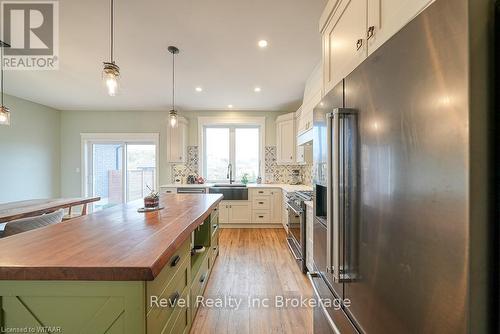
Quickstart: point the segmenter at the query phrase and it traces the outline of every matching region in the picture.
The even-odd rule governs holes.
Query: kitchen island
[[[202,295],[212,267],[218,254],[218,205],[222,199],[221,195],[206,194],[202,195],[162,195],[160,199],[162,210],[146,213],[137,212],[143,201],[135,201],[61,223],[6,238],[0,240],[0,292],[2,307],[1,325],[3,329],[25,329],[29,332],[43,328],[62,333],[179,333],[188,332],[196,310],[195,297]],[[198,252],[191,252],[194,245],[204,247]]]

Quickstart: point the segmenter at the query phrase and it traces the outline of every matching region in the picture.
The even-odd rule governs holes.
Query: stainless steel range
[[[287,243],[292,254],[303,272],[307,272],[305,257],[306,251],[306,212],[305,201],[312,201],[313,191],[297,191],[287,194],[287,201],[288,221],[287,225],[288,229]]]

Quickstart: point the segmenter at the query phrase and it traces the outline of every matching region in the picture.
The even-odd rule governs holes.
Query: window
[[[202,155],[202,174],[208,182],[213,182],[222,183],[229,182],[228,175],[228,168],[231,164],[233,175],[233,179],[237,182],[241,182],[242,178],[246,175],[250,183],[254,183],[262,172],[261,165],[263,150],[263,139],[262,135],[263,127],[258,121],[256,124],[252,122],[231,124],[220,124],[207,122],[203,125],[200,121],[202,140],[200,144]]]
[[[82,139],[84,158],[84,196],[101,196],[101,201],[93,203],[92,210],[100,210],[122,203],[140,199],[148,195],[151,189],[157,189],[157,153],[158,147],[157,136],[116,134],[82,134]]]

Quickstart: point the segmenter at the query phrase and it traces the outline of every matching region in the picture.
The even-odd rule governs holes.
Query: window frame
[[[218,128],[229,128],[229,141],[230,149],[229,158],[234,167],[235,159],[235,128],[259,128],[259,175],[264,178],[264,163],[263,163],[265,155],[265,117],[243,117],[237,118],[233,117],[229,118],[211,117],[198,117],[198,136],[199,158],[199,163],[198,170],[199,174],[206,178],[206,161],[205,152],[206,134],[205,130],[207,127]],[[228,178],[223,180],[205,180],[208,182],[225,183],[229,183]]]

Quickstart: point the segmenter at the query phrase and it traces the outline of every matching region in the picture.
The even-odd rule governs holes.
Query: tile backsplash
[[[193,175],[196,177],[198,176],[199,164],[199,153],[198,146],[187,146],[187,159],[186,163],[182,164],[175,164],[171,165],[171,174],[172,182],[175,182],[176,179],[180,179],[184,183],[189,175]]]
[[[312,185],[312,164],[300,165],[277,165],[276,160],[276,146],[265,146],[265,173],[263,177],[263,183],[279,183],[288,184],[293,183],[295,178],[293,173],[298,174],[299,179],[303,184]],[[172,183],[177,179],[185,180],[190,175],[198,176],[199,164],[199,153],[198,146],[188,146],[187,151],[187,162],[184,164],[175,164],[171,165],[171,169]]]
[[[289,184],[294,183],[294,171],[298,171],[299,176],[301,183],[310,185],[312,182],[311,175],[311,171],[312,165],[277,165],[276,160],[277,155],[276,146],[265,146],[265,170],[264,183],[278,183]]]

